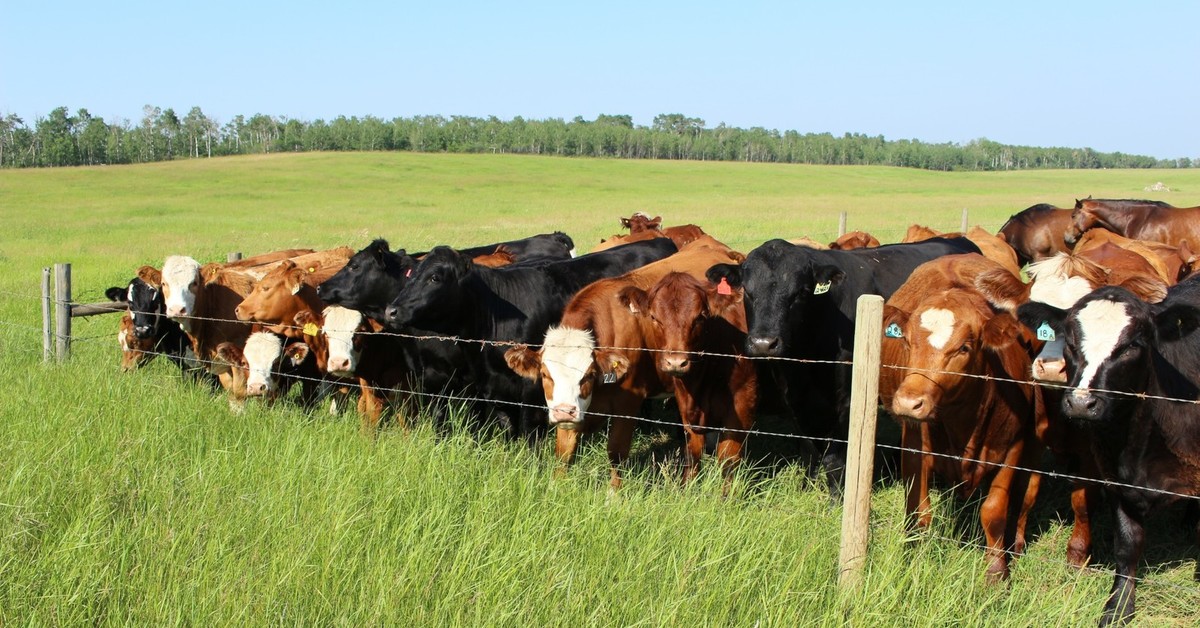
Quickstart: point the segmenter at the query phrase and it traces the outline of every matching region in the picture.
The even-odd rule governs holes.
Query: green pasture
[[[360,437],[357,416],[304,410],[288,401],[233,414],[224,398],[182,381],[169,363],[157,362],[134,374],[120,374],[113,315],[75,320],[73,356],[67,364],[41,364],[39,283],[43,266],[71,262],[76,302],[101,301],[105,287],[124,284],[139,267],[181,252],[205,261],[290,247],[363,246],[376,236],[413,251],[444,243],[472,245],[555,230],[571,234],[581,252],[619,230],[617,218],[638,211],[664,216],[664,224],[694,223],[743,252],[774,236],[833,240],[841,211],[849,226],[895,242],[912,222],[955,231],[966,208],[971,222],[994,231],[1013,213],[1039,202],[1070,206],[1077,197],[1154,198],[1182,206],[1200,205],[1200,170],[1049,171],[946,173],[888,168],[567,159],[518,156],[390,153],[306,153],[112,167],[0,171],[0,369],[8,381],[0,391],[0,625],[675,626],[1093,626],[1111,583],[1110,520],[1100,516],[1095,570],[1076,571],[1064,563],[1071,516],[1064,482],[1048,478],[1031,524],[1032,542],[1005,585],[986,585],[976,507],[943,494],[930,535],[907,539],[902,527],[903,489],[886,475],[877,485],[864,587],[842,595],[835,586],[841,511],[799,460],[789,425],[763,418],[768,434],[751,436],[747,464],[728,499],[722,499],[720,478],[708,471],[686,489],[678,486],[674,431],[648,424],[640,432],[624,489],[609,495],[603,437],[589,438],[576,468],[557,478],[548,445],[538,450],[419,417],[408,431],[389,427],[374,441]],[[1197,554],[1179,508],[1154,517],[1138,601],[1138,626],[1193,626],[1200,623]],[[1160,180],[1173,192],[1143,191]]]

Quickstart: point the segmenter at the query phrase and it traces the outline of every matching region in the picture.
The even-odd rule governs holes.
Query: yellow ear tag
[[[315,323],[309,322],[304,325],[303,330],[303,334],[311,336],[316,337],[320,334],[320,329]]]
[[[307,272],[311,273],[315,272],[315,267],[310,267]]]

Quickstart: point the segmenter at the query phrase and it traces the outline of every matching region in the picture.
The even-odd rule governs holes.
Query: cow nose
[[[1032,370],[1033,379],[1041,381],[1067,384],[1067,379],[1065,371],[1065,360],[1061,359],[1050,359],[1038,358],[1033,361]]]
[[[691,365],[690,361],[686,355],[667,355],[663,357],[661,366],[663,371],[672,376],[678,376],[686,374],[689,370]]]
[[[385,322],[395,324],[399,318],[400,312],[399,307],[395,305],[389,305],[385,311]]]
[[[351,366],[349,358],[330,358],[328,365],[328,370],[333,373],[351,373]]]
[[[166,313],[168,317],[179,317],[187,315],[187,308],[184,306],[173,306],[168,308]]]
[[[1081,419],[1092,419],[1096,418],[1098,405],[1099,400],[1097,396],[1081,389],[1077,389],[1064,396],[1062,401],[1064,414],[1070,418]]]
[[[265,384],[259,383],[252,384],[247,384],[246,389],[248,395],[255,396],[259,396],[265,394],[266,390]]]
[[[776,336],[748,336],[746,343],[747,353],[753,356],[777,356],[781,354],[782,348],[782,343],[780,337]]]
[[[897,392],[893,399],[892,408],[893,414],[918,420],[925,420],[929,418],[931,405],[926,398],[922,395]]]
[[[140,326],[135,326],[134,331],[136,337],[144,339],[150,336],[152,327],[148,325],[142,325]]]
[[[574,405],[565,403],[556,405],[551,409],[550,416],[550,424],[553,426],[560,426],[567,427],[576,423],[578,418],[578,408]]]

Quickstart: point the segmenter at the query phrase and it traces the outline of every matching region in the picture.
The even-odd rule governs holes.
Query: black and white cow
[[[741,265],[721,264],[708,269],[708,279],[714,283],[724,282],[743,290],[748,329],[746,349],[750,356],[848,362],[852,356],[857,299],[865,293],[889,297],[921,263],[946,255],[980,252],[970,240],[961,238],[934,238],[920,242],[850,250],[818,250],[774,239],[751,251]],[[823,462],[828,485],[835,494],[840,494],[846,455],[851,367],[847,364],[771,361],[769,369],[802,433],[815,439],[835,439],[816,446],[825,450]]]
[[[619,275],[678,252],[673,242],[666,238],[626,245],[562,261],[539,265],[517,265],[494,269],[474,265],[469,257],[448,247],[436,247],[424,258],[408,284],[388,309],[386,315],[388,325],[400,328],[414,328],[442,335],[489,341],[504,341],[529,344],[541,341],[550,325],[558,321],[566,304],[582,288],[599,279]],[[535,408],[544,404],[536,385],[512,372],[503,354],[510,347],[486,344],[482,348],[465,351],[473,389],[480,398],[500,402],[520,402]],[[545,411],[532,411],[526,406],[522,411],[518,432],[532,437],[547,424]],[[500,416],[512,411],[510,406],[495,408]]]
[[[1091,292],[1065,311],[1035,301],[1021,306],[1020,319],[1031,328],[1050,327],[1063,342],[1067,385],[1060,404],[1064,416],[1091,431],[1090,450],[1101,478],[1122,485],[1105,484],[1114,512],[1116,575],[1100,624],[1125,623],[1132,618],[1135,605],[1136,571],[1145,543],[1144,522],[1149,511],[1187,496],[1200,496],[1200,406],[1195,405],[1200,394],[1200,279],[1192,279],[1173,286],[1160,304],[1149,304],[1122,287],[1104,287]]]
[[[141,351],[142,359],[133,362],[130,366],[140,366],[159,354],[164,354],[182,369],[197,366],[190,342],[179,324],[165,317],[165,304],[161,290],[161,272],[150,266],[143,266],[124,288],[115,286],[107,289],[104,294],[112,301],[128,306],[131,323],[129,330],[122,327],[120,334],[132,334],[134,338],[119,338],[123,351],[135,345],[144,349],[148,347],[149,351]]]

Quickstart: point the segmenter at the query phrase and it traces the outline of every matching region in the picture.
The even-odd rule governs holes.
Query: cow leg
[[[374,438],[377,434],[383,411],[383,402],[373,387],[364,379],[360,378],[360,397],[358,405],[361,421],[361,433],[366,437]]]
[[[609,431],[608,452],[610,463],[610,491],[619,489],[622,481],[620,467],[629,456],[634,428],[633,420],[615,416],[610,420]]]
[[[698,431],[692,426],[684,425],[685,439],[683,451],[684,459],[682,478],[682,483],[687,484],[698,475],[700,468],[700,462],[703,455],[705,443],[705,434]]]
[[[1011,493],[1020,483],[1013,468],[1005,466],[994,477],[980,510],[980,518],[986,541],[985,553],[988,563],[986,577],[989,585],[1008,578],[1009,572],[1005,541],[1008,529],[1010,500],[1015,499],[1019,501],[1023,499],[1023,495],[1015,496]],[[1006,464],[1013,464],[1012,460],[1005,460]]]
[[[1027,545],[1026,531],[1029,514],[1036,500],[1040,487],[1041,474],[1021,471],[1016,474],[1016,481],[1014,489],[1010,494],[1009,521],[1014,521],[1015,525],[1011,549],[1013,555],[1024,555]],[[1023,447],[1019,465],[1027,469],[1035,468],[1037,464],[1035,457],[1039,452],[1035,447]],[[1020,507],[1015,512],[1013,507]]]
[[[1127,624],[1132,618],[1135,610],[1136,568],[1144,547],[1145,534],[1143,524],[1144,513],[1134,509],[1123,500],[1119,500],[1116,509],[1116,526],[1114,532],[1114,551],[1116,562],[1116,572],[1113,585],[1100,622],[1100,626],[1107,626],[1113,624]]]
[[[901,477],[906,486],[906,530],[910,531],[927,529],[931,523],[932,509],[929,497],[929,489],[933,463],[932,457],[921,453],[929,447],[928,426],[924,424],[916,425],[906,421],[902,425]]]
[[[559,463],[556,472],[556,477],[564,477],[569,467],[575,461],[579,439],[579,430],[575,429],[557,428],[555,431],[555,456]]]
[[[1090,519],[1092,510],[1098,502],[1099,492],[1097,488],[1081,482],[1076,481],[1073,486],[1071,494],[1071,503],[1074,516],[1074,522],[1071,536],[1068,542],[1067,555],[1068,560],[1071,565],[1078,568],[1084,567],[1090,559],[1092,543],[1090,525]]]

